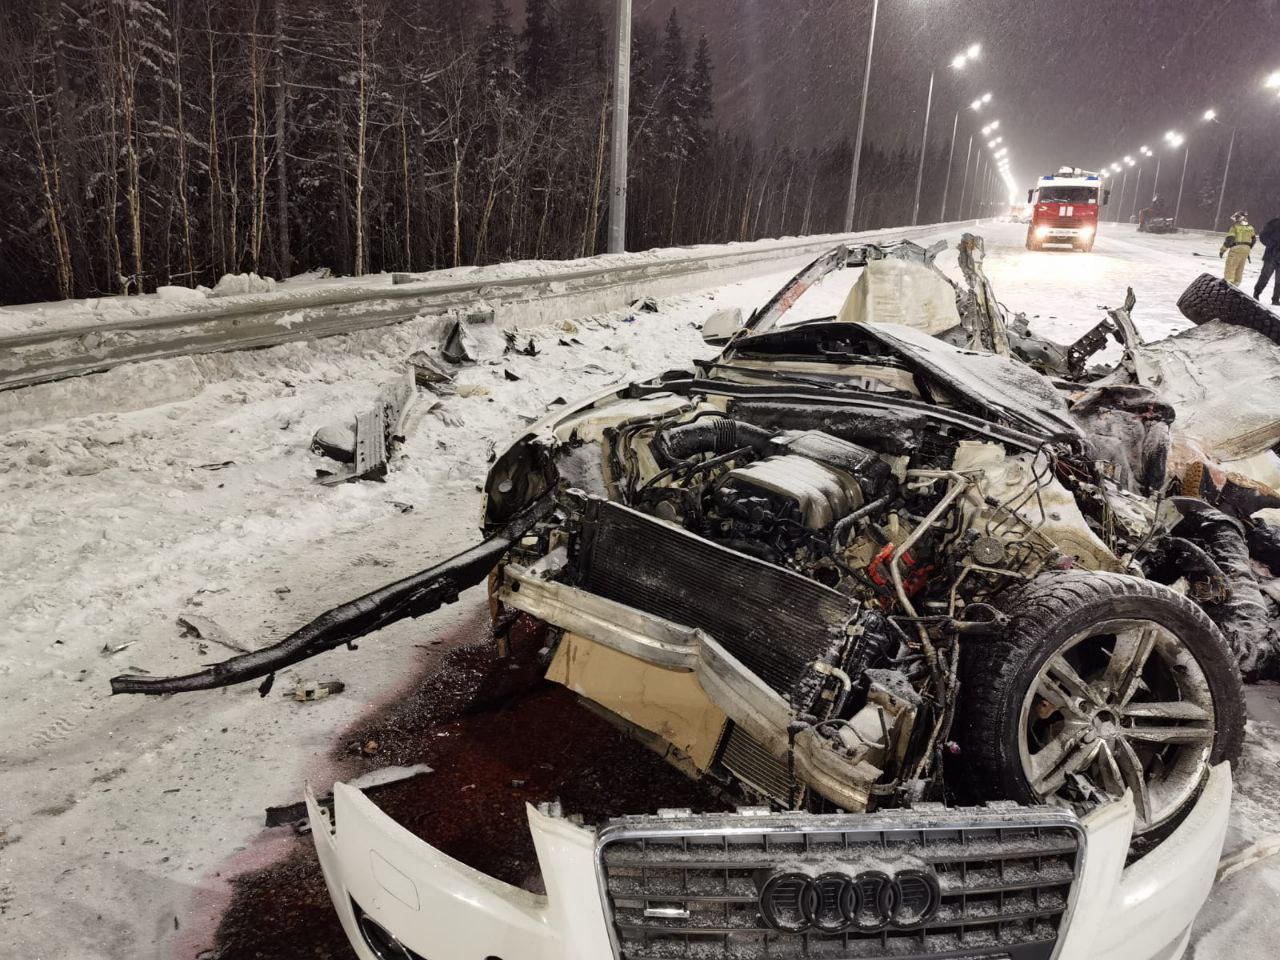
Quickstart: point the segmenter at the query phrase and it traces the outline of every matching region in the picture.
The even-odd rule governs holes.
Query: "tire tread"
[[[1195,279],[1178,300],[1178,308],[1186,318],[1198,326],[1216,320],[1258,331],[1275,342],[1280,343],[1280,317],[1265,308],[1242,291],[1221,278],[1206,273]]]

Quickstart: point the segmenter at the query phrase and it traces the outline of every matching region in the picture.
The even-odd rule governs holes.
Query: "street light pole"
[[[940,222],[946,222],[946,213],[949,189],[952,172],[958,128],[958,118],[961,110],[957,109],[953,123],[953,131],[951,140],[947,170],[944,186],[944,190],[940,215]]]
[[[978,187],[980,176],[980,169],[984,156],[980,150],[975,158],[974,173],[974,190],[970,198],[970,213],[972,213],[978,192]]]
[[[875,39],[879,0],[873,0],[873,6],[864,76],[864,80],[852,167],[845,224],[846,233],[853,232],[855,219],[860,161],[864,137],[865,123]]]
[[[1137,170],[1137,174],[1131,212],[1131,219],[1137,215],[1139,197],[1143,171],[1143,166],[1139,164]]]
[[[964,215],[965,197],[966,197],[969,173],[969,163],[972,157],[973,135],[970,135],[968,150],[966,157],[964,170],[965,174],[962,187],[957,215],[957,220],[964,220]]]
[[[1114,222],[1119,223],[1124,196],[1127,189],[1127,181],[1129,174],[1129,169],[1126,167],[1122,181],[1122,185],[1116,206],[1116,210],[1114,218]]]
[[[631,22],[632,0],[616,0],[615,49],[611,150],[611,172],[608,241],[608,253],[621,253],[626,251],[626,231],[628,186],[629,106],[631,59]]]
[[[1238,132],[1236,127],[1233,127],[1220,191],[1220,195],[1215,215],[1214,226],[1215,233],[1220,229],[1220,222],[1225,196],[1225,192],[1229,175],[1235,140]]]
[[[936,71],[931,71],[922,139],[921,153],[915,190],[912,221],[913,226],[918,225],[921,189],[927,151],[928,135]]]
[[[1185,180],[1189,158],[1189,141],[1184,154],[1184,163],[1174,215],[1174,225],[1177,226],[1179,218],[1181,204],[1183,196],[1183,191],[1185,184]]]

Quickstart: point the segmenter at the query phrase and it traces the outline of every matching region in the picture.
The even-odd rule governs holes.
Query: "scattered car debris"
[[[219,471],[234,465],[235,461],[224,461],[220,462],[206,463],[198,466],[198,469],[210,471]]]
[[[318,483],[332,485],[359,480],[382,480],[388,472],[390,451],[403,442],[403,425],[416,390],[416,374],[411,366],[403,376],[382,387],[373,407],[357,415],[354,432],[354,447],[350,469],[318,477]],[[336,443],[339,435],[336,431],[329,434],[328,438]],[[318,432],[312,444],[318,444],[320,436]]]
[[[345,689],[345,684],[340,681],[324,681],[306,680],[298,683],[292,691],[285,691],[282,695],[287,698],[300,702],[310,702],[326,698],[330,696],[342,693]]]
[[[421,386],[429,386],[453,382],[453,375],[439,365],[431,355],[425,351],[418,351],[410,355],[407,362],[413,367],[417,384]]]
[[[184,635],[194,637],[212,642],[241,653],[248,653],[250,649],[232,640],[222,627],[213,620],[209,618],[193,614],[182,614],[177,617],[178,624],[184,628]]]
[[[659,313],[659,306],[656,300],[651,297],[643,297],[637,299],[630,304],[630,308],[636,312]]]
[[[458,365],[476,362],[479,355],[478,346],[473,335],[467,329],[464,318],[454,318],[446,328],[440,351],[443,358],[449,362]]]
[[[311,448],[315,453],[343,463],[353,463],[355,458],[356,442],[355,422],[351,424],[331,424],[319,428],[313,436]]]
[[[519,346],[519,335],[514,331],[505,331],[506,343],[505,353],[523,355],[532,357],[536,357],[539,352],[533,337],[528,338],[524,347]]]
[[[101,650],[102,655],[105,657],[113,655],[123,651],[127,649],[134,644],[137,640],[129,640],[114,646],[105,643]]]
[[[522,378],[512,372],[508,369],[504,369],[504,378],[510,382],[520,382]]]

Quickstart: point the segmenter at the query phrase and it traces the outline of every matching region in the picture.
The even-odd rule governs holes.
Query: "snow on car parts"
[[[1181,398],[1165,398],[1150,371],[1182,347],[1141,342],[1125,305],[1074,345],[1044,342],[1000,308],[982,270],[983,242],[967,235],[960,246],[966,287],[955,286],[932,264],[936,252],[909,243],[839,247],[814,262],[748,319],[722,314],[703,333],[724,348],[716,358],[567,406],[531,427],[494,463],[485,486],[484,541],[447,562],[328,612],[282,642],[181,678],[116,677],[114,692],[174,693],[257,679],[406,617],[423,616],[487,579],[499,655],[535,669],[720,795],[735,813],[651,809],[589,824],[552,801],[527,811],[543,885],[536,894],[469,868],[405,830],[355,787],[337,783],[331,803],[306,795],[315,841],[335,907],[360,958],[880,958],[884,957],[1167,958],[1179,956],[1212,883],[1222,844],[1244,721],[1239,665],[1256,677],[1276,669],[1271,607],[1240,607],[1255,512],[1280,503],[1269,486],[1224,467],[1221,435],[1179,433]],[[863,269],[841,317],[786,324],[798,297],[836,270]],[[1110,338],[1123,345],[1119,364],[1088,366]]]

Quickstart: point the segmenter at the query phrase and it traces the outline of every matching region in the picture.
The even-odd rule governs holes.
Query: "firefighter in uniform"
[[[1233,224],[1226,236],[1220,251],[1220,258],[1225,256],[1225,280],[1238,287],[1243,279],[1245,266],[1250,257],[1251,251],[1257,239],[1255,228],[1248,222],[1247,213],[1237,212],[1232,217]]]

